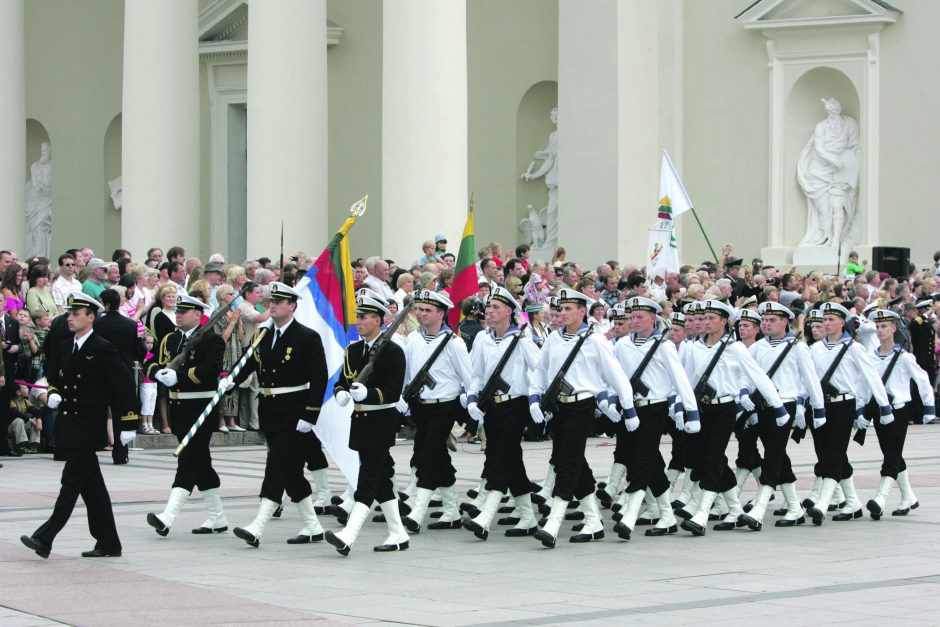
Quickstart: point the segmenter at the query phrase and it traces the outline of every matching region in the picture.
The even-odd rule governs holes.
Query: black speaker
[[[881,272],[886,272],[892,277],[899,279],[907,279],[909,272],[910,249],[906,247],[891,247],[877,246],[872,248],[872,269]]]

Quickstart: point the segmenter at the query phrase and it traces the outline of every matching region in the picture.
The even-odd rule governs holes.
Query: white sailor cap
[[[823,315],[829,314],[838,316],[846,320],[852,316],[849,311],[839,303],[829,302],[825,302],[820,308]]]
[[[629,310],[625,302],[618,302],[611,308],[610,313],[610,318],[613,320],[621,319],[625,319]]]
[[[674,311],[671,316],[671,321],[672,325],[685,326],[685,316],[682,312]]]
[[[718,300],[710,299],[701,302],[699,309],[704,311],[706,313],[714,313],[729,319],[733,316],[733,309],[725,303]]]
[[[700,313],[703,307],[702,301],[694,301],[689,303],[684,307],[683,312],[686,315],[694,315]]]
[[[558,298],[559,300],[559,306],[568,303],[580,306],[588,307],[595,301],[583,293],[569,288],[564,288],[560,290]]]
[[[931,299],[925,299],[927,300],[922,300],[917,302],[916,304],[916,308],[918,309],[922,309],[931,307],[933,304],[933,300]]]
[[[359,295],[357,299],[356,304],[356,314],[369,313],[376,314],[382,317],[390,316],[391,312],[384,306],[384,301],[368,296]]]
[[[822,309],[814,309],[809,312],[807,317],[807,321],[812,322],[822,322],[823,318]]]
[[[549,296],[548,299],[549,305],[552,310],[559,311],[560,309],[560,302],[558,296]]]
[[[206,309],[207,305],[201,301],[186,294],[180,294],[177,296],[175,308],[177,311],[186,310],[198,310],[203,313]]]
[[[736,319],[738,321],[746,321],[752,323],[756,325],[760,325],[761,321],[760,315],[756,312],[750,309],[741,309],[737,312]]]
[[[868,305],[862,310],[862,314],[866,316],[870,313],[869,312],[873,311],[879,308],[879,304],[877,301]]]
[[[104,307],[100,302],[88,295],[80,291],[74,291],[69,294],[67,302],[66,310],[69,311],[76,308],[84,307],[99,313],[104,311]]]
[[[869,320],[873,322],[897,322],[900,318],[899,314],[890,310],[882,309],[878,309],[869,316]]]
[[[758,311],[759,315],[775,315],[785,317],[790,320],[794,319],[795,315],[790,309],[777,302],[767,301],[759,306]]]
[[[497,286],[490,295],[487,301],[487,304],[494,301],[500,302],[510,308],[514,312],[519,310],[520,308],[519,304],[508,290],[501,286]]]
[[[443,294],[429,290],[417,290],[414,292],[414,303],[419,304],[417,303],[432,305],[436,306],[442,310],[446,311],[454,306],[447,296]]]
[[[643,297],[632,297],[625,300],[624,302],[628,311],[647,311],[655,314],[659,314],[662,312],[662,308],[653,300]]]
[[[383,297],[373,290],[369,288],[365,287],[360,287],[356,292],[357,299],[361,297],[367,297],[376,300],[384,305],[387,301]]]
[[[272,282],[270,285],[270,290],[269,299],[274,300],[284,300],[296,302],[299,299],[300,295],[295,289],[280,282]]]

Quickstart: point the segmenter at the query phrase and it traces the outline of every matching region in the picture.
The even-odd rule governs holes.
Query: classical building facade
[[[714,247],[734,241],[739,256],[805,267],[835,265],[834,252],[796,249],[807,228],[807,205],[796,176],[799,155],[825,113],[819,99],[836,98],[859,127],[858,235],[853,245],[865,258],[873,245],[910,246],[912,261],[924,266],[935,251],[933,198],[940,196],[940,179],[931,172],[940,88],[934,77],[940,4],[913,0],[656,0],[86,0],[3,0],[0,4],[0,200],[4,226],[2,244],[23,251],[25,184],[43,142],[52,145],[53,252],[84,244],[107,252],[121,245],[141,257],[147,247],[182,244],[195,255],[221,251],[230,259],[277,254],[282,221],[286,251],[318,252],[356,199],[369,194],[369,210],[352,237],[354,255],[378,253],[406,264],[420,255],[420,242],[442,232],[457,246],[471,192],[474,198],[478,241],[523,242],[520,220],[547,204],[545,184],[519,178],[555,129],[548,112],[558,107],[557,168],[558,240],[573,258],[590,265],[611,258],[641,264],[646,256],[647,230],[655,221],[661,150],[669,150]],[[693,264],[711,255],[691,215],[679,219],[680,259]],[[108,184],[121,178],[123,206],[117,211]]]

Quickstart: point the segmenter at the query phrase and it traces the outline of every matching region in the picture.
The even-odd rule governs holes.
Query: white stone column
[[[301,250],[316,257],[327,244],[328,182],[328,133],[326,0],[277,0],[251,3],[249,11],[249,53],[247,75],[248,113],[247,146],[247,252],[250,257],[265,256],[275,259],[279,253],[280,226],[283,219],[285,256]]]
[[[197,0],[125,0],[122,133],[122,171],[123,181],[122,244],[139,260],[149,247],[183,246],[191,257],[199,254],[200,198],[200,132]]]
[[[645,261],[649,227],[655,222],[659,179],[660,140],[658,106],[658,3],[619,0],[593,0],[587,3],[576,0],[559,0],[559,244],[567,249],[567,257],[589,268],[609,259],[640,265]]]
[[[0,217],[3,225],[0,237],[0,249],[8,249],[17,252],[21,260],[25,260],[25,217],[26,145],[24,0],[2,0],[0,4]]]
[[[385,0],[383,10],[382,190],[382,255],[405,267],[422,255],[420,244],[438,233],[444,234],[450,242],[449,247],[456,254],[466,218],[468,189],[466,0]]]

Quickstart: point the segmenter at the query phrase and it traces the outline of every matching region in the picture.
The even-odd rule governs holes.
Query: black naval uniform
[[[256,370],[259,380],[259,424],[269,446],[260,496],[280,504],[285,490],[293,503],[299,502],[313,493],[303,473],[307,435],[295,430],[299,419],[316,424],[324,397],[328,376],[324,350],[319,334],[293,318],[282,330],[279,339],[277,329],[271,326],[254,353],[234,381],[236,387]]]
[[[225,345],[221,337],[209,329],[202,336],[179,368],[177,384],[170,389],[168,411],[171,430],[180,443],[215,394],[223,360]],[[179,456],[177,470],[172,487],[185,489],[190,493],[196,486],[202,492],[220,487],[220,480],[212,466],[209,443],[218,423],[218,408],[216,406]],[[178,330],[165,336],[161,342],[158,350],[145,365],[146,376],[154,381],[156,373],[181,353],[196,329],[188,333]]]
[[[97,540],[94,548],[111,554],[120,554],[121,549],[108,492],[102,476],[96,453],[105,430],[109,406],[115,419],[115,432],[137,430],[139,416],[132,410],[136,405],[133,376],[115,347],[92,331],[77,351],[73,340],[66,340],[59,349],[57,360],[47,366],[48,394],[58,394],[63,398],[59,407],[57,448],[55,453],[65,460],[61,481],[62,486],[50,518],[33,533],[33,539],[38,540],[48,550],[69,519],[80,495],[86,506],[90,533]]]
[[[401,414],[394,407],[400,397],[405,375],[405,358],[403,350],[394,341],[388,341],[379,353],[373,356],[372,345],[361,340],[348,345],[344,358],[344,367],[340,378],[334,386],[334,393],[349,390],[359,373],[370,361],[375,360],[372,372],[363,384],[368,390],[365,400],[355,402],[351,420],[349,447],[359,453],[360,462],[355,501],[371,507],[373,501],[385,503],[396,498],[392,481],[394,473],[394,463],[388,452],[394,444]]]
[[[142,343],[138,340],[136,323],[115,309],[98,316],[94,323],[94,331],[114,345],[127,367],[133,372],[133,361],[143,361],[146,352]],[[122,464],[127,463],[129,458],[128,447],[120,442],[120,438],[116,437],[112,446],[112,459],[115,464]],[[136,381],[134,381],[134,387],[133,391],[136,399]]]

